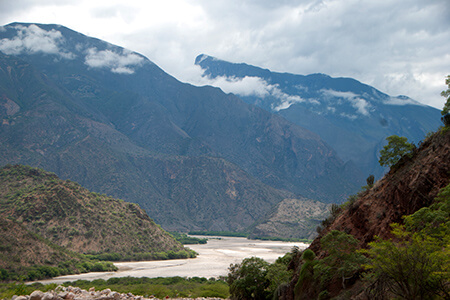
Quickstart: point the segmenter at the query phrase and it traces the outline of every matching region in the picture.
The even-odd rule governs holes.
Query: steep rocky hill
[[[166,232],[156,225],[138,205],[90,192],[74,182],[61,180],[54,174],[38,169],[19,165],[13,166],[8,165],[0,170],[0,217],[4,219],[12,219],[31,232],[69,250],[80,253],[117,253],[124,255],[136,253],[178,251],[183,249],[182,245],[176,241]]]
[[[50,261],[56,265],[61,262],[76,258],[76,256],[51,243],[47,242],[41,237],[31,232],[21,225],[9,219],[7,219],[2,216],[0,219],[0,239],[2,242],[0,248],[0,269],[10,269],[15,265],[27,267],[34,265],[43,265]]]
[[[430,206],[440,190],[450,184],[450,132],[447,128],[433,135],[422,142],[419,148],[415,150],[412,157],[404,157],[380,180],[370,189],[360,193],[356,200],[348,202],[345,209],[341,212],[337,212],[334,216],[329,218],[319,235],[309,247],[321,259],[329,254],[322,249],[320,240],[333,229],[350,234],[358,240],[358,248],[367,248],[369,242],[374,241],[375,236],[385,239],[393,238],[391,223],[403,223],[403,216],[412,214],[421,208]],[[293,278],[286,294],[287,299],[292,299],[294,294],[294,287],[299,277],[297,272]],[[338,295],[342,288],[341,283],[328,287],[329,294]],[[294,268],[299,268],[299,257],[291,263]]]
[[[406,156],[369,190],[365,192],[341,214],[315,239],[310,248],[317,253],[321,253],[319,241],[321,236],[334,229],[346,232],[356,237],[360,242],[360,246],[364,247],[377,236],[384,238],[392,237],[390,223],[402,223],[402,217],[413,213],[423,207],[428,206],[432,203],[439,190],[450,183],[450,130],[445,133],[437,133],[423,142],[411,158]]]

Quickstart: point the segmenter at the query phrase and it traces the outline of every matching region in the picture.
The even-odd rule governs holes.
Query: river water
[[[159,261],[129,262],[123,262],[113,263],[120,269],[115,272],[96,272],[74,275],[60,276],[53,279],[38,281],[44,283],[62,283],[68,281],[74,281],[80,279],[87,280],[102,279],[106,280],[113,277],[166,277],[178,276],[185,277],[205,277],[207,278],[225,276],[227,275],[230,264],[239,263],[245,258],[254,256],[262,258],[269,262],[273,262],[279,257],[291,251],[292,247],[297,246],[301,249],[305,249],[309,245],[302,243],[250,240],[245,238],[227,237],[222,237],[218,238],[209,238],[208,243],[201,245],[189,245],[187,246],[198,253],[197,258]]]

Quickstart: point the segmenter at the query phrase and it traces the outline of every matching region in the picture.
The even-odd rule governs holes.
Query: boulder
[[[29,300],[41,300],[43,298],[44,294],[43,292],[39,290],[37,290],[33,291],[30,295],[30,296]]]

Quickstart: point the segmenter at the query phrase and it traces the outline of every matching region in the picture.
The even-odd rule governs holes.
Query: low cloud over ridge
[[[27,27],[20,25],[16,26],[17,34],[13,39],[4,39],[0,40],[0,51],[8,55],[30,54],[41,53],[58,55],[63,58],[70,59],[76,58],[73,53],[65,51],[61,46],[64,42],[64,38],[61,33],[62,32],[53,29],[49,31],[45,30],[33,24]]]
[[[114,52],[110,50],[102,50],[100,51],[96,48],[91,48],[87,50],[87,54],[85,58],[85,64],[92,68],[105,68],[110,69],[111,72],[121,74],[133,74],[135,71],[133,67],[139,66],[143,63],[144,59],[143,57],[131,52],[123,49],[121,53]]]
[[[279,88],[278,84],[270,84],[262,78],[255,76],[246,76],[242,78],[221,76],[222,77],[210,78],[204,75],[201,83],[221,88],[225,93],[232,93],[241,96],[254,96],[260,98],[273,97],[279,100],[280,102],[272,107],[273,111],[278,111],[289,108],[293,104],[306,101],[297,95],[292,95],[285,93]]]

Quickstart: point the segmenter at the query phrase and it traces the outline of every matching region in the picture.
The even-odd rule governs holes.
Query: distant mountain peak
[[[88,42],[84,41],[85,36],[60,25],[50,25],[19,23],[12,23],[2,27],[0,31],[8,33],[9,36],[0,40],[0,51],[8,55],[33,55],[37,54],[53,56],[56,59],[68,60],[81,59],[88,68],[95,69],[105,69],[117,74],[132,74],[148,60],[144,56],[117,46],[94,39]]]

